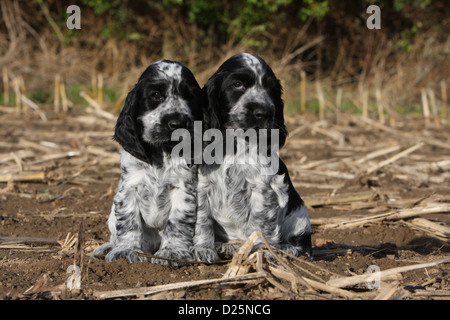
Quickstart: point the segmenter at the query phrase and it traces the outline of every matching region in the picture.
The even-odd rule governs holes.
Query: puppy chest
[[[215,174],[210,183],[209,198],[212,214],[215,220],[221,224],[233,228],[242,229],[253,215],[263,215],[267,216],[279,214],[287,204],[288,198],[288,186],[284,182],[284,175],[278,175],[268,176],[262,175],[258,167],[247,165],[236,165],[225,168],[222,173]]]
[[[169,207],[170,204],[168,198],[167,192],[159,192],[157,188],[152,188],[147,185],[142,185],[138,190],[137,194],[138,204],[139,211],[142,218],[146,225],[151,228],[162,229],[164,225],[167,220]]]

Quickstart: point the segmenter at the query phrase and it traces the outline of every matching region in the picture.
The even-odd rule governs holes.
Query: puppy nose
[[[258,120],[265,120],[269,118],[270,114],[268,108],[261,107],[257,107],[253,112],[254,117]]]
[[[183,114],[179,114],[178,113],[174,114],[166,115],[165,122],[168,128],[172,131],[177,129],[184,128],[188,129],[192,124],[192,123],[188,116]]]
[[[168,126],[171,130],[180,129],[178,128],[183,128],[185,126],[185,122],[180,119],[173,119],[168,121]]]

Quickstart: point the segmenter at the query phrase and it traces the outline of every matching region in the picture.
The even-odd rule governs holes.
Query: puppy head
[[[140,77],[137,83],[126,99],[124,107],[116,123],[114,139],[118,141],[125,150],[137,158],[148,163],[153,163],[154,156],[162,150],[169,151],[177,142],[171,141],[172,132],[177,129],[186,129],[192,132],[194,121],[201,120],[201,109],[204,102],[203,93],[191,71],[178,62],[165,60],[161,60],[149,66]]]
[[[208,106],[204,113],[204,121],[209,128],[228,129],[279,129],[280,146],[284,145],[287,132],[284,123],[282,93],[281,85],[272,70],[261,57],[246,53],[239,53],[224,62],[217,71],[208,81],[203,89],[208,97]]]

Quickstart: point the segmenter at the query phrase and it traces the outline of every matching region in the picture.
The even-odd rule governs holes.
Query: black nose
[[[173,114],[175,115],[170,115],[167,119],[167,125],[170,130],[174,130],[182,128],[189,128],[191,122],[187,116],[179,114]]]
[[[183,128],[184,126],[183,122],[181,120],[177,119],[171,119],[173,120],[169,120],[168,125],[168,127],[172,130],[178,129],[179,128]]]
[[[254,117],[259,121],[266,120],[270,117],[270,111],[268,108],[262,107],[258,107],[254,109],[253,112]]]

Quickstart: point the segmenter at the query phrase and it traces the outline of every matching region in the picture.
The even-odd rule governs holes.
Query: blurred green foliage
[[[139,24],[145,23],[145,19],[139,18],[147,15],[158,17],[163,12],[172,12],[176,10],[181,17],[190,23],[196,24],[205,32],[211,29],[218,38],[226,38],[230,36],[240,40],[255,31],[273,30],[276,24],[289,18],[291,23],[302,23],[311,18],[319,20],[326,19],[333,15],[333,11],[338,10],[348,11],[352,8],[359,8],[360,13],[365,14],[364,8],[371,4],[379,5],[382,10],[386,9],[403,14],[406,19],[410,13],[410,8],[425,9],[431,4],[432,0],[358,0],[350,1],[312,0],[227,0],[223,1],[213,0],[162,0],[158,1],[146,0],[80,0],[81,5],[92,8],[95,15],[109,15],[108,23],[103,26],[100,35],[104,40],[112,35],[117,38],[132,40],[141,40],[144,36],[139,29]],[[406,31],[403,37],[403,42],[416,31],[411,29]],[[248,40],[257,46],[264,44],[254,40]],[[402,48],[407,49],[407,45],[399,44]],[[417,28],[418,24],[414,22],[413,27]],[[408,17],[414,19],[417,17]]]

